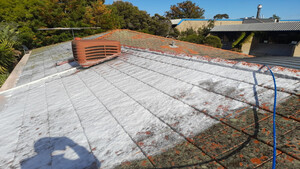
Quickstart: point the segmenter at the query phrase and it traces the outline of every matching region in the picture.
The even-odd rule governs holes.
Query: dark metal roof
[[[39,28],[38,30],[42,31],[55,30],[75,30],[90,29],[101,29],[101,27],[80,27],[68,28],[64,28],[59,27],[55,28]]]
[[[231,25],[226,25],[216,26],[210,31],[213,32],[226,32],[245,31],[300,31],[300,22],[286,22],[282,23],[259,23],[249,24]]]
[[[243,24],[247,24],[260,23],[274,23],[275,21],[275,20],[271,18],[263,19],[251,18],[247,18],[249,19],[244,19],[243,22]]]
[[[180,25],[182,22],[187,21],[205,21],[214,20],[212,19],[182,19],[179,21],[174,21],[175,23],[174,24]],[[243,21],[243,19],[217,19],[214,21]]]

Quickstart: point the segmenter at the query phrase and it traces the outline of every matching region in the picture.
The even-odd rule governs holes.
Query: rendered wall
[[[208,21],[184,21],[180,23],[181,24],[175,27],[181,32],[184,31],[189,28],[193,28],[196,31],[203,26],[206,26],[208,23]],[[242,24],[242,21],[215,21],[215,26],[225,25],[229,25]]]
[[[300,43],[299,43],[295,46],[293,56],[296,57],[300,57]]]
[[[253,39],[253,37],[251,37],[247,42],[243,43],[243,44],[241,48],[242,53],[247,54],[251,53],[250,52]]]

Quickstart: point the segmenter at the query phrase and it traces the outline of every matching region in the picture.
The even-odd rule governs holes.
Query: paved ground
[[[243,61],[252,63],[256,63],[264,65],[276,66],[280,66],[295,69],[300,69],[300,57],[281,56],[257,56],[259,57],[251,58],[235,59],[233,60],[239,61]]]

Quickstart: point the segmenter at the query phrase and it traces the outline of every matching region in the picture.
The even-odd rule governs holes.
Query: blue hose
[[[273,113],[273,156],[272,169],[275,169],[276,167],[276,120],[275,122],[276,116],[276,107],[277,93],[277,89],[276,84],[275,77],[273,73],[269,67],[267,66],[266,66],[271,73],[272,77],[273,77],[274,87],[274,98]]]

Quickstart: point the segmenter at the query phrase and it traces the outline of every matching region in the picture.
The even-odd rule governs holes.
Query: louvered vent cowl
[[[74,38],[76,39],[72,41],[72,47],[74,59],[76,61],[83,67],[89,67],[100,63],[118,56],[121,52],[121,49],[120,42],[116,41],[98,40],[85,40],[78,38]]]

